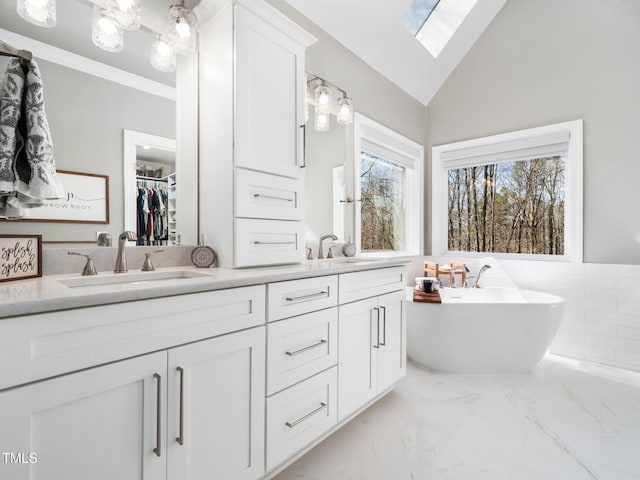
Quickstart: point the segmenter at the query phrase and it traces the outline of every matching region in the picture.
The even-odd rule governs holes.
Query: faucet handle
[[[306,247],[306,253],[307,251],[306,258],[308,260],[312,260],[314,259],[313,254],[313,252],[311,248],[310,247]]]
[[[81,256],[86,258],[86,262],[82,272],[82,276],[97,275],[97,271],[90,255],[86,254],[78,253],[80,252],[67,251],[67,255],[72,255]]]
[[[145,258],[141,271],[154,271],[155,269],[151,261],[151,256],[156,253],[162,252],[165,250],[161,249],[157,249],[159,250],[154,250],[149,252],[145,252]]]

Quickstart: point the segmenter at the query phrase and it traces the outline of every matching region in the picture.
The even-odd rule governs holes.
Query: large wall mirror
[[[57,27],[50,29],[37,27],[26,22],[16,14],[16,0],[0,0],[0,39],[19,49],[31,50],[40,68],[43,80],[45,105],[51,132],[57,169],[85,174],[108,176],[108,191],[109,223],[48,222],[21,220],[0,222],[0,233],[42,234],[45,244],[79,242],[96,243],[97,232],[108,232],[114,239],[125,229],[136,230],[135,209],[138,186],[142,185],[136,177],[147,177],[148,186],[158,189],[173,190],[173,208],[167,200],[166,230],[173,238],[154,244],[195,244],[197,237],[197,181],[192,172],[197,172],[196,135],[190,139],[195,145],[176,149],[176,78],[191,74],[197,82],[192,60],[179,59],[177,72],[167,73],[154,69],[150,63],[152,32],[147,28],[125,32],[123,52],[109,54],[91,43],[92,2],[85,0],[66,0],[57,2]],[[143,3],[143,17],[161,16],[164,23],[169,3],[154,2]],[[9,58],[0,56],[0,73],[4,73]],[[187,74],[181,72],[182,64],[191,69]],[[134,157],[125,158],[128,150]]]
[[[337,124],[335,115],[329,115],[329,129],[325,131],[319,131],[314,128],[315,111],[313,105],[308,105],[309,118],[306,123],[305,134],[305,190],[306,206],[305,210],[306,242],[315,242],[323,235],[331,233],[335,234],[340,242],[346,241],[345,234],[345,220],[344,216],[346,207],[345,176],[345,167],[347,151],[346,143],[347,129],[348,125]]]

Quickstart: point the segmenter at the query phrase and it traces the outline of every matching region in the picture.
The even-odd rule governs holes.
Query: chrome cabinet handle
[[[157,401],[156,424],[156,447],[152,450],[159,458],[161,455],[161,377],[158,373],[154,373],[154,377],[157,381]]]
[[[383,341],[381,342],[380,343],[381,346],[386,346],[386,307],[382,306],[381,305],[380,309],[383,313]]]
[[[293,351],[286,351],[285,354],[289,356],[294,356],[304,352],[310,350],[327,343],[328,341],[322,338],[319,342],[300,349]]]
[[[317,293],[310,294],[294,297],[285,297],[286,301],[291,302],[297,301],[299,300],[310,299],[324,296],[328,296],[328,291],[321,291]]]
[[[302,159],[302,164],[299,168],[306,168],[306,125],[302,125],[299,127],[303,129]]]
[[[273,196],[265,195],[258,193],[252,195],[257,198],[264,198],[278,200],[290,202],[292,202],[295,200],[289,198]]]
[[[179,372],[180,376],[180,389],[179,412],[179,435],[176,439],[177,443],[183,446],[184,444],[184,435],[183,431],[184,423],[184,369],[181,367],[177,367],[177,371]]]
[[[257,241],[252,242],[256,245],[287,245],[294,244],[297,242],[293,241],[271,242]]]
[[[309,418],[323,410],[323,409],[327,407],[327,403],[321,402],[319,407],[311,412],[307,414],[295,421],[291,422],[286,422],[285,425],[290,428],[293,428],[299,424],[303,422]]]
[[[374,347],[372,348],[380,348],[380,309],[374,306],[373,310],[375,310],[377,314],[377,344],[372,346]]]

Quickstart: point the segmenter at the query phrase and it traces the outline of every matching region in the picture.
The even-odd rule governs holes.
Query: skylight
[[[413,0],[404,17],[404,22],[410,31],[436,59],[478,0]]]

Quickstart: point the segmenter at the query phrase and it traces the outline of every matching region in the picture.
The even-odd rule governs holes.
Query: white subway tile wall
[[[500,260],[499,264],[519,288],[535,290],[555,294],[565,299],[567,308],[557,336],[550,348],[552,353],[640,371],[640,265],[586,264],[571,264],[555,262]]]
[[[486,280],[491,280],[491,285],[506,285],[509,279],[520,288],[550,293],[564,298],[566,302],[565,316],[555,340],[550,348],[550,352],[569,357],[640,371],[640,265],[582,264],[555,262],[512,260],[492,260],[492,269],[487,272]],[[412,282],[415,276],[422,276],[422,262],[426,259],[446,264],[451,258],[421,257],[411,262],[408,281]],[[486,259],[470,259],[469,264],[473,274],[479,264],[486,263]]]

